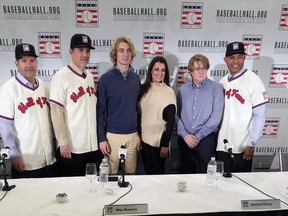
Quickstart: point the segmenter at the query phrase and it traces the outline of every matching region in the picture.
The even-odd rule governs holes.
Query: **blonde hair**
[[[126,37],[122,36],[117,38],[113,41],[112,47],[110,53],[110,58],[112,63],[115,64],[116,64],[117,60],[117,50],[119,46],[120,43],[122,42],[126,43],[130,46],[132,55],[132,59],[131,62],[136,55],[136,51],[134,45],[130,39]]]
[[[194,69],[194,63],[197,62],[202,62],[204,67],[208,70],[210,68],[210,64],[208,58],[205,56],[201,54],[197,54],[192,57],[191,58],[189,61],[188,65],[188,69],[191,73]]]

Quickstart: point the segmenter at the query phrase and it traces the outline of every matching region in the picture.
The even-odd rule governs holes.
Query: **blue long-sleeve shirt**
[[[188,134],[193,134],[200,140],[204,138],[211,133],[217,130],[217,126],[218,127],[221,120],[224,106],[224,94],[223,87],[218,83],[207,78],[198,87],[191,82],[185,84],[180,87],[177,97],[177,104],[179,108],[177,117],[176,118],[177,122],[178,134],[183,138]]]
[[[124,77],[121,72],[118,68],[114,66],[111,70],[105,73],[100,77],[97,88],[97,124],[98,142],[107,141],[106,136],[107,132],[118,134],[128,134],[136,132],[138,128],[137,127],[137,99],[139,95],[141,82],[139,76],[134,72],[132,66]]]

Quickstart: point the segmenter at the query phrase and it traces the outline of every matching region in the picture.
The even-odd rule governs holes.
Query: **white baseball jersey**
[[[46,86],[41,80],[37,79],[39,84],[37,88],[33,89],[26,86],[17,78],[12,78],[3,85],[0,90],[0,99],[1,103],[0,110],[0,117],[9,120],[13,120],[16,132],[16,146],[23,158],[25,166],[25,170],[33,170],[41,168],[45,166],[53,164],[56,160],[54,156],[52,140],[52,130],[50,116],[50,110],[48,101],[49,99],[49,92]]]
[[[223,86],[225,90],[225,105],[223,119],[221,128],[219,134],[218,140],[217,151],[224,151],[224,145],[223,140],[226,139],[234,146],[233,153],[241,153],[244,151],[248,144],[253,121],[252,116],[253,108],[264,104],[268,102],[268,100],[264,85],[261,79],[255,74],[251,70],[246,70],[239,76],[233,79],[229,80],[227,75],[219,81]]]
[[[68,65],[57,72],[52,79],[50,90],[50,102],[63,107],[65,116],[68,133],[68,139],[72,149],[72,153],[84,153],[97,150],[98,148],[96,133],[96,91],[93,76],[90,72],[86,70],[86,78],[76,72],[77,68],[73,65]]]

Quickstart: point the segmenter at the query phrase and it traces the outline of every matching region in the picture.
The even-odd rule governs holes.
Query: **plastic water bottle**
[[[108,184],[108,182],[109,166],[106,158],[103,158],[101,163],[100,166],[99,182],[99,186],[103,187],[107,182]]]
[[[216,177],[216,171],[217,167],[216,164],[215,157],[211,157],[211,159],[208,164],[207,169],[207,184],[210,186],[215,186],[216,182],[215,183]]]

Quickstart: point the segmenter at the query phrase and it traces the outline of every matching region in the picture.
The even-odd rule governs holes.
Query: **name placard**
[[[241,200],[241,208],[245,210],[252,209],[269,209],[280,208],[280,200],[278,199],[266,199],[264,200]]]
[[[148,204],[144,203],[145,204],[130,204],[112,205],[105,205],[105,215],[109,215],[126,214],[135,214],[144,213],[148,213]]]

